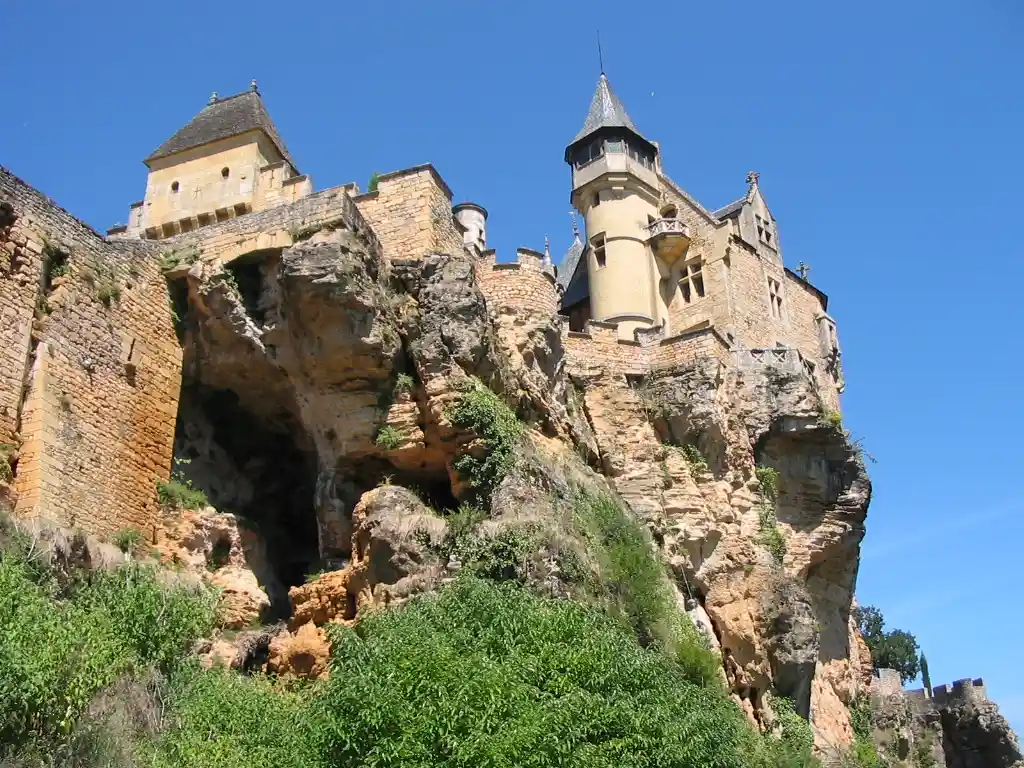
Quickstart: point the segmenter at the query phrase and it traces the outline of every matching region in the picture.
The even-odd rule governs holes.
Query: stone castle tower
[[[748,173],[746,195],[717,210],[708,210],[670,179],[664,171],[660,145],[641,134],[602,72],[583,125],[564,152],[572,171],[571,204],[585,217],[586,241],[577,235],[558,268],[558,281],[563,291],[560,312],[567,317],[573,333],[599,326],[613,326],[619,341],[630,343],[657,336],[662,342],[701,333],[714,335],[726,349],[743,356],[761,358],[769,350],[780,359],[788,354],[823,386],[824,399],[835,409],[844,386],[836,325],[827,312],[827,297],[807,280],[808,267],[801,263],[798,274],[785,267],[775,219],[762,196],[757,172]]]

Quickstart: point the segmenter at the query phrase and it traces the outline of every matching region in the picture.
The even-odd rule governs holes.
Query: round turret
[[[486,250],[486,229],[487,211],[481,206],[471,202],[465,202],[452,207],[453,215],[462,228],[464,244],[469,245],[475,245],[479,252]]]

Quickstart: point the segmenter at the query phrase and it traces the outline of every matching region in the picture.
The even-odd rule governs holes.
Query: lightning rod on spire
[[[600,38],[600,33],[597,29],[597,45],[598,49],[600,70],[600,74],[604,75],[603,56]]]

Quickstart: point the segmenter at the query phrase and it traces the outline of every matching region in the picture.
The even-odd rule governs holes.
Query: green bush
[[[541,599],[511,585],[494,585],[464,575],[435,598],[420,598],[401,608],[367,617],[356,630],[332,627],[332,677],[315,704],[314,723],[323,723],[317,750],[322,765],[429,766],[720,766],[747,766],[756,739],[737,708],[723,694],[691,683],[676,664],[661,654],[643,650],[617,623],[573,602]]]
[[[755,471],[761,492],[761,506],[759,514],[759,543],[766,547],[778,565],[783,564],[787,550],[785,538],[778,525],[775,509],[778,497],[780,475],[774,468],[766,466],[758,466]]]
[[[16,446],[9,444],[0,444],[0,482],[5,483],[9,483],[13,481],[14,475],[10,460],[10,457],[15,450]]]
[[[402,372],[397,375],[394,387],[394,394],[397,395],[403,393],[412,393],[415,389],[415,380],[410,374]]]
[[[127,554],[134,554],[145,544],[145,538],[141,531],[136,528],[125,528],[120,530],[111,538],[111,542],[123,552]]]
[[[161,506],[167,510],[200,509],[208,505],[208,499],[203,491],[192,488],[190,484],[176,479],[172,479],[166,482],[157,482],[156,487],[158,500]]]
[[[778,498],[780,474],[776,469],[768,466],[758,466],[754,472],[759,483],[762,496],[767,500],[774,503]]]
[[[695,445],[687,444],[680,447],[680,449],[691,470],[695,474],[701,474],[708,471],[708,464],[706,460]]]
[[[843,431],[843,425],[842,414],[837,411],[826,411],[822,417],[822,423],[827,427],[838,432]]]
[[[401,445],[402,441],[401,435],[396,428],[389,425],[384,425],[378,432],[375,439],[375,444],[385,450],[393,450],[397,448]]]
[[[464,384],[448,414],[450,420],[456,427],[470,431],[483,441],[483,455],[478,457],[472,453],[465,453],[457,457],[454,463],[455,470],[469,481],[481,503],[489,506],[491,494],[515,464],[515,453],[523,428],[513,411],[492,391],[476,378],[471,378]]]
[[[181,467],[190,463],[190,459],[175,459],[175,468],[171,473],[171,478],[167,482],[157,481],[156,488],[158,502],[165,511],[171,511],[189,509],[200,509],[206,507],[209,503],[204,491],[193,488],[191,481],[185,477]]]
[[[173,725],[160,738],[156,746],[152,768],[312,768],[331,764],[317,760],[315,730],[303,692],[288,692],[262,676],[244,677],[229,671],[215,669],[208,672],[184,675],[170,712]]]
[[[132,563],[113,571],[79,575],[70,588],[58,586],[54,573],[27,559],[25,542],[10,538],[0,561],[0,758],[26,750],[50,754],[52,745],[62,743],[71,735],[82,712],[97,693],[126,674],[154,668],[170,674],[180,665],[193,640],[211,631],[215,616],[215,598],[189,588],[161,586],[154,571]]]

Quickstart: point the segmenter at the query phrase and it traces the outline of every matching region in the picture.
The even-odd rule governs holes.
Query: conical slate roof
[[[575,144],[601,128],[626,128],[641,138],[645,138],[640,133],[627,113],[622,103],[614,93],[606,76],[603,72],[600,77],[583,126],[570,144]]]
[[[581,256],[584,251],[584,245],[581,239],[578,228],[574,228],[574,239],[572,244],[563,256],[562,260],[557,269],[557,282],[561,285],[563,289],[567,288],[575,272]]]
[[[213,100],[188,123],[146,158],[145,163],[215,141],[240,135],[252,130],[262,130],[284,158],[297,170],[296,166],[267,111],[258,92],[253,89],[227,98]]]

